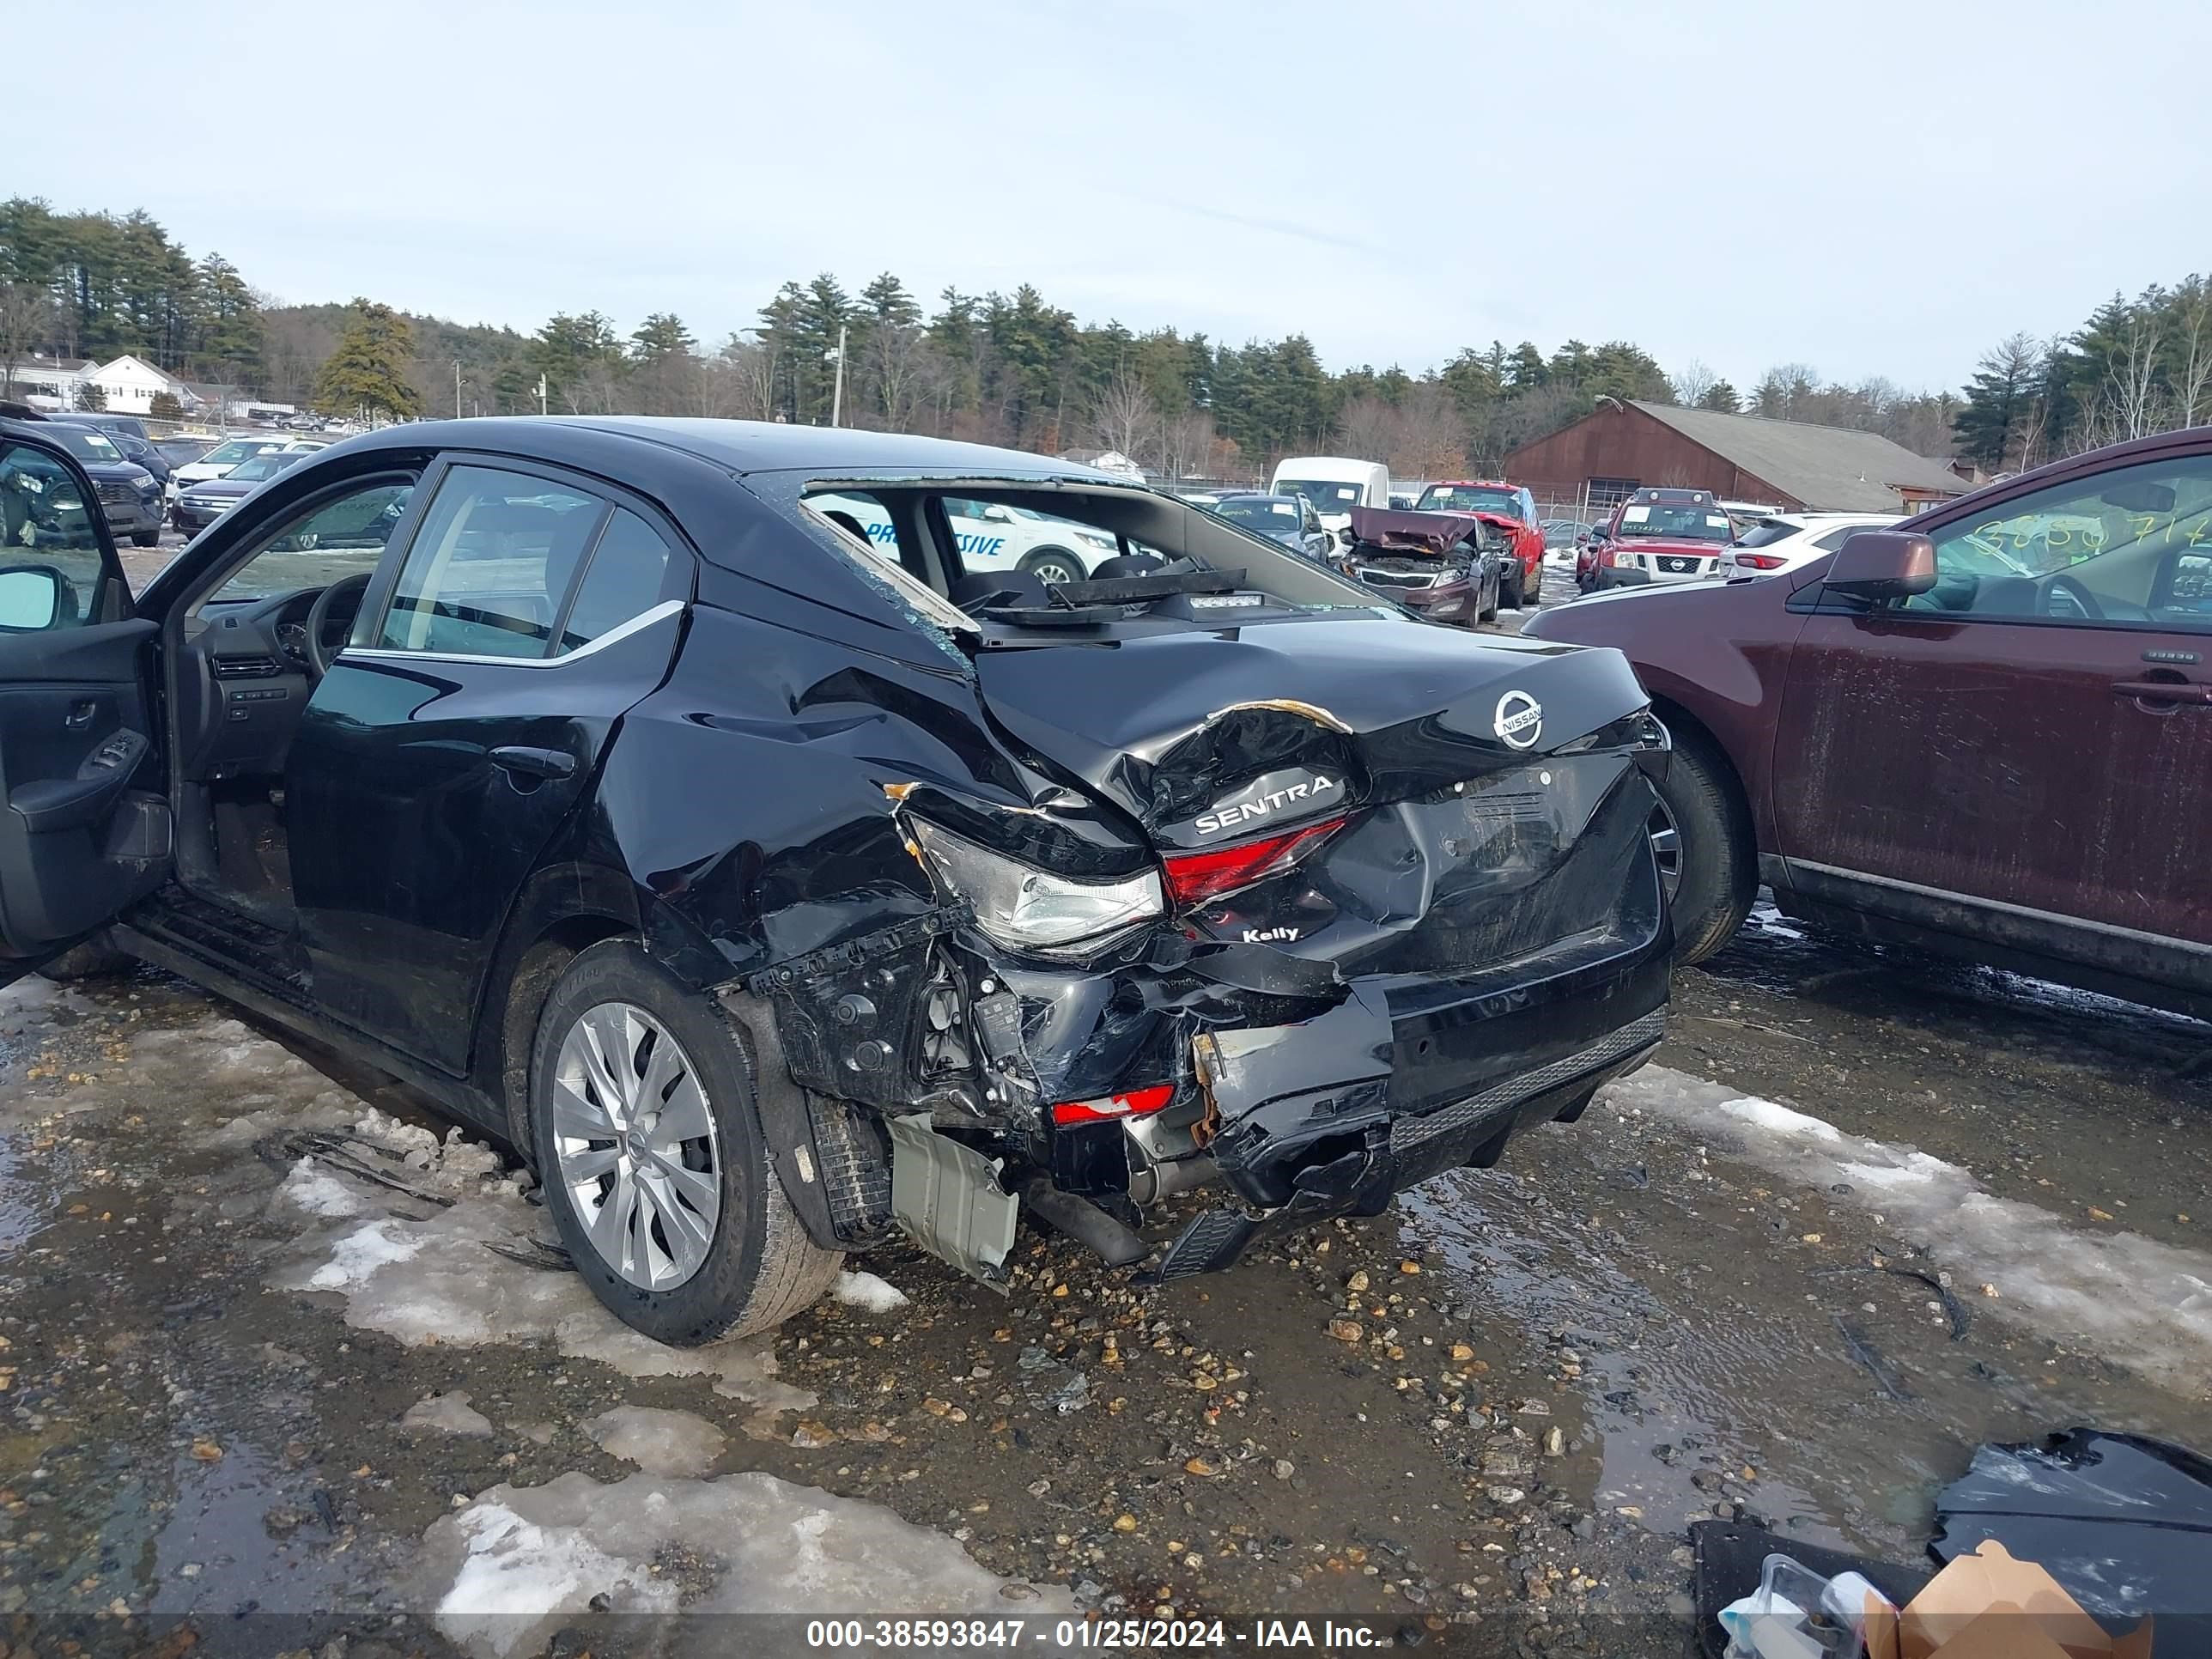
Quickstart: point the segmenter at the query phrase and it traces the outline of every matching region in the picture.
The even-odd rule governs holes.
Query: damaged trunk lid
[[[1656,924],[1622,903],[1650,856],[1644,827],[1652,797],[1639,772],[1663,754],[1664,742],[1626,659],[1613,651],[1564,651],[1352,613],[1236,628],[1141,634],[1087,644],[982,653],[976,667],[989,710],[1024,745],[1127,815],[1164,863],[1176,925],[1189,939],[1223,948],[1212,968],[1262,989],[1317,992],[1357,974],[1462,976],[1545,951],[1619,948],[1620,930]]]

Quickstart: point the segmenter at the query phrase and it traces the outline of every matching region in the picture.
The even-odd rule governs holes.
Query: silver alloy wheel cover
[[[1663,900],[1671,907],[1676,896],[1681,878],[1682,848],[1680,830],[1662,799],[1656,799],[1647,823],[1647,831],[1661,880]]]
[[[1036,556],[1036,562],[1032,566],[1030,573],[1039,580],[1050,585],[1085,580],[1079,563],[1071,558],[1054,552]]]
[[[644,1010],[624,1002],[606,1002],[584,1011],[563,1035],[556,1059],[549,1103],[556,1175],[592,1248],[624,1280],[642,1289],[665,1292],[689,1281],[706,1263],[715,1239],[720,1197],[719,1146],[714,1115],[689,1057],[666,1028]]]

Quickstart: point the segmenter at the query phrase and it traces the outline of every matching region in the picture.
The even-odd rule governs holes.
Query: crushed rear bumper
[[[1333,1214],[1379,1214],[1395,1194],[1451,1168],[1492,1164],[1512,1137],[1532,1126],[1576,1115],[1595,1087],[1641,1065],[1662,1037],[1671,939],[1664,927],[1640,948],[1526,983],[1493,975],[1447,987],[1358,980],[1337,1008],[1296,1024],[1213,1033],[1197,1040],[1193,1053],[1215,1129],[1208,1150],[1244,1204],[1212,1209],[1192,1220],[1163,1257],[1157,1277],[1170,1279],[1228,1267],[1263,1225],[1298,1224]]]

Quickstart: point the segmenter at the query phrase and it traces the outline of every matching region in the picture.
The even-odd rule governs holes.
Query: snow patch
[[[678,1587],[648,1570],[657,1555],[674,1546],[711,1561],[712,1581],[684,1595],[682,1617],[656,1632],[655,1651],[677,1659],[717,1659],[731,1651],[732,1629],[717,1615],[859,1616],[895,1608],[903,1616],[1012,1616],[1045,1620],[1076,1611],[1069,1592],[1001,1579],[982,1569],[953,1540],[906,1522],[887,1509],[750,1472],[697,1481],[641,1474],[606,1486],[574,1471],[538,1488],[497,1486],[430,1527],[423,1540],[422,1594],[444,1634],[479,1659],[538,1652],[558,1629],[585,1613],[597,1595],[614,1616],[661,1616],[676,1611]]]
[[[400,1418],[398,1426],[404,1431],[424,1431],[467,1436],[489,1436],[493,1431],[492,1420],[470,1406],[471,1394],[465,1390],[457,1390],[428,1396],[416,1403]]]
[[[345,1290],[367,1285],[380,1269],[410,1261],[429,1245],[429,1238],[405,1234],[402,1222],[389,1218],[367,1225],[337,1240],[329,1260],[313,1271],[301,1288],[314,1290]]]
[[[1739,1119],[1750,1127],[1773,1133],[1831,1142],[1840,1141],[1841,1133],[1829,1122],[1772,1102],[1753,1097],[1724,1100],[1719,1110]]]
[[[311,1215],[335,1218],[357,1216],[366,1206],[362,1198],[337,1177],[318,1166],[313,1158],[300,1158],[277,1190],[277,1198]]]
[[[775,1365],[766,1340],[738,1340],[683,1350],[662,1345],[619,1322],[574,1273],[531,1266],[501,1255],[494,1246],[528,1254],[542,1244],[546,1221],[504,1182],[489,1182],[426,1218],[389,1216],[349,1232],[323,1231],[307,1236],[300,1259],[271,1280],[276,1289],[342,1291],[348,1324],[390,1335],[410,1346],[549,1342],[565,1356],[602,1362],[631,1377],[706,1376],[717,1393],[757,1407],[747,1432],[772,1437],[777,1413],[813,1405],[815,1395],[775,1380]]]
[[[874,1273],[859,1271],[842,1271],[838,1273],[832,1292],[836,1302],[873,1313],[889,1313],[909,1304],[908,1296]]]
[[[583,1423],[584,1431],[609,1455],[635,1464],[650,1474],[663,1476],[697,1476],[704,1474],[723,1453],[727,1437],[715,1425],[690,1413],[641,1407],[617,1407]]]
[[[1981,1309],[2134,1369],[2187,1397],[2202,1397],[2212,1371],[2212,1255],[2163,1244],[2128,1231],[2081,1231],[2036,1205],[1990,1194],[1964,1169],[1913,1149],[1851,1134],[1777,1103],[1741,1097],[1732,1089],[1659,1066],[1647,1066],[1602,1091],[1610,1104],[1665,1118],[1776,1175],[1824,1191],[1848,1182],[1853,1200],[1881,1209],[1887,1225],[1925,1246],[1962,1278],[1995,1284],[2002,1295]]]

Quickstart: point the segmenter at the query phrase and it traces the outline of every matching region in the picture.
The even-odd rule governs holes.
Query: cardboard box
[[[1885,1606],[1872,1608],[1863,1637],[1869,1659],[2151,1659],[2153,1625],[2148,1619],[2122,1638],[2111,1638],[2039,1565],[2014,1560],[1999,1542],[1988,1539],[1972,1554],[1956,1557],[1899,1613]]]

